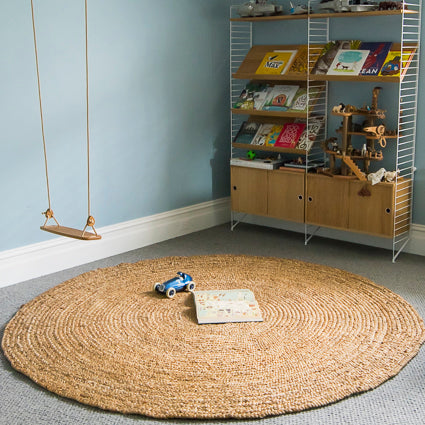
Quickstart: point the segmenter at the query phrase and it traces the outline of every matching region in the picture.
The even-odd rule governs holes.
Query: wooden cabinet
[[[306,223],[364,233],[375,236],[394,237],[394,220],[405,232],[409,227],[410,206],[408,202],[411,195],[411,181],[405,180],[399,182],[397,190],[394,182],[372,185],[368,182],[362,182],[357,180],[317,175],[308,175],[306,194],[307,199],[306,210]],[[400,207],[396,210],[396,203]],[[405,207],[401,208],[404,202]]]
[[[269,171],[268,178],[268,215],[275,218],[299,222],[304,222],[304,186],[305,174],[293,171],[277,170]]]
[[[310,224],[340,228],[348,228],[348,182],[343,179],[332,178],[322,175],[307,175],[306,206],[306,222]]]
[[[233,211],[252,214],[267,215],[267,170],[233,166],[231,168],[231,203]]]
[[[287,220],[304,222],[304,173],[300,173],[282,170],[266,170],[234,166],[231,166],[231,192],[232,210],[237,212],[267,216]]]

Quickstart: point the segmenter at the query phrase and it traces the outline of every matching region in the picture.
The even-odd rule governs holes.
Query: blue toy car
[[[162,284],[158,282],[153,285],[153,290],[161,293],[165,293],[168,298],[173,298],[177,292],[186,290],[191,292],[195,289],[195,284],[193,281],[191,276],[185,273],[181,272],[177,272],[177,276],[164,282]]]

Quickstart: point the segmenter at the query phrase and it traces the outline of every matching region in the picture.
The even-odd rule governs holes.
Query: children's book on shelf
[[[337,53],[333,61],[328,70],[327,75],[340,75],[344,76],[353,75],[359,75],[369,53],[369,50],[350,50],[340,49]]]
[[[251,144],[251,143],[259,128],[261,124],[260,123],[244,121],[241,126],[233,141],[234,143]]]
[[[292,122],[294,123],[286,123],[283,128],[278,138],[275,143],[275,147],[290,148],[295,148],[300,138],[306,127],[306,124],[298,122],[298,123]]]
[[[306,112],[311,109],[313,104],[320,94],[320,88],[310,88],[309,98],[308,99],[307,89],[300,87],[297,91],[290,106],[287,111],[290,112]],[[310,103],[310,109],[308,104],[308,103]]]
[[[260,126],[251,143],[253,145],[258,145],[262,146],[267,144],[266,143],[267,138],[273,127],[273,124],[268,123],[264,123],[260,125]]]
[[[401,56],[403,56],[403,61],[402,61],[404,72],[406,72],[408,67],[410,64],[417,49],[413,47],[411,49],[410,47],[403,50],[403,55],[400,50],[398,51],[394,51],[390,50],[383,64],[379,73],[379,76],[400,76],[401,68]]]
[[[296,123],[300,122],[306,124],[306,127],[300,137],[297,146],[296,144],[296,149],[304,150],[309,151],[311,148],[317,137],[317,136],[324,125],[325,120],[323,116],[319,117],[313,117],[309,118],[307,126],[307,120],[303,119],[299,119],[295,120]]]
[[[390,42],[363,42],[359,45],[361,50],[369,50],[369,53],[361,70],[360,75],[371,76],[377,76],[390,50],[392,43]]]
[[[253,110],[251,109],[259,110],[261,109],[265,100],[267,94],[269,90],[269,86],[265,83],[249,82],[245,87],[240,94],[237,100],[234,105],[234,108],[236,109]]]
[[[231,166],[237,166],[253,168],[266,169],[270,170],[275,169],[282,165],[283,161],[281,159],[265,158],[266,159],[258,158],[251,159],[247,158],[231,158],[230,163]]]
[[[337,40],[335,41],[329,41],[323,48],[311,72],[313,74],[327,74],[330,67],[335,57],[339,50],[343,50],[358,49],[361,43],[361,40]]]
[[[275,50],[277,51],[267,52],[259,66],[256,71],[256,74],[272,74],[276,75],[281,74],[285,74],[288,69],[292,63],[295,56],[298,50]]]
[[[285,111],[289,108],[292,103],[294,97],[299,87],[298,85],[274,85],[271,89],[267,95],[262,109],[270,111]]]
[[[260,308],[253,292],[247,289],[232,289],[230,290],[214,290],[194,291],[193,293],[195,304],[198,324],[206,324],[235,322],[262,322],[263,320]]]
[[[270,131],[267,136],[266,138],[265,145],[268,146],[274,146],[276,141],[278,138],[284,126],[283,124],[273,124]]]
[[[302,45],[298,50],[298,51],[287,73],[290,74],[304,75],[307,74],[307,70],[309,65],[308,56],[308,46],[306,45]]]

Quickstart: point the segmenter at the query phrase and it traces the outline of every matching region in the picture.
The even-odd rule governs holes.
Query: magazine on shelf
[[[360,50],[369,50],[369,53],[363,66],[360,72],[360,75],[371,76],[377,76],[390,50],[392,43],[390,42],[362,42],[360,46]]]
[[[297,50],[275,50],[277,51],[267,52],[259,66],[256,71],[256,74],[285,74],[288,69],[292,63],[296,55]]]
[[[369,53],[369,50],[348,50],[340,49],[337,53],[333,61],[328,70],[327,75],[340,75],[344,76],[355,75],[359,75]]]
[[[272,170],[278,168],[284,163],[281,159],[266,159],[256,158],[252,159],[246,158],[233,158],[229,161],[231,166],[237,166],[253,168],[265,169]]]
[[[194,291],[193,293],[195,304],[198,324],[208,324],[234,322],[262,322],[263,320],[260,308],[253,292],[247,289],[232,289],[230,290],[214,290]]]
[[[270,111],[286,111],[291,105],[295,95],[300,86],[296,85],[274,85],[271,89],[267,95],[262,109]]]

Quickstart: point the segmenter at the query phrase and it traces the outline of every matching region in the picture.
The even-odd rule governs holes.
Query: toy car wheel
[[[173,298],[175,296],[176,292],[177,291],[173,288],[169,288],[166,292],[166,296],[169,298]]]
[[[160,285],[160,284],[161,283],[157,282],[153,284],[153,291],[158,291],[158,289]]]
[[[191,292],[195,289],[195,285],[196,286],[194,282],[191,282],[186,285],[186,290],[190,292]]]

